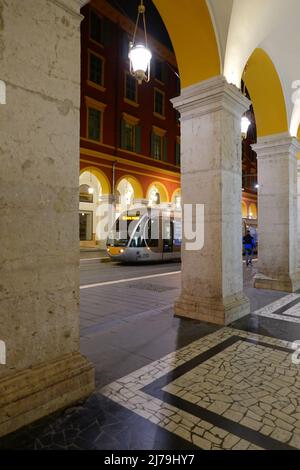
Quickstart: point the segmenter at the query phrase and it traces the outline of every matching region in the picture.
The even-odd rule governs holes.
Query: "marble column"
[[[204,247],[193,251],[187,250],[187,238],[183,236],[182,263],[182,289],[181,294],[175,305],[175,311],[177,315],[217,324],[225,325],[249,313],[249,302],[243,293],[242,248],[242,225],[241,202],[242,194],[241,161],[241,117],[250,104],[237,88],[228,84],[224,77],[220,76],[184,89],[180,97],[172,100],[175,107],[181,114],[181,180],[182,202],[184,217],[187,212],[186,205],[204,205]],[[196,227],[198,221],[192,220]]]
[[[259,185],[258,200],[259,221],[258,226],[258,273],[255,278],[254,284],[256,288],[260,288],[292,292],[300,289],[300,273],[297,266],[298,238],[297,193],[297,154],[300,148],[299,142],[288,134],[280,134],[259,138],[258,143],[252,146],[253,150],[257,153],[258,169],[258,181]]]
[[[298,158],[297,161],[297,270],[300,270],[300,161]]]
[[[79,269],[78,212],[80,69],[80,12],[78,0],[0,0],[0,79],[6,83],[6,104],[0,105],[0,151],[1,161],[0,184],[0,236],[1,240],[0,261],[0,341],[5,343],[5,364],[0,364],[0,436],[88,396],[94,388],[94,371],[92,365],[79,352]]]

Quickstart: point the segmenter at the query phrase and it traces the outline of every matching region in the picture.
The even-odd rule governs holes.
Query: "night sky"
[[[146,22],[147,32],[152,36],[163,44],[169,49],[173,51],[172,44],[166,29],[162,20],[157,10],[151,0],[144,0],[144,4],[146,8]],[[138,9],[138,5],[140,4],[140,0],[107,0],[110,4],[116,8],[135,23],[137,17]],[[142,21],[140,17],[139,26],[142,26]]]

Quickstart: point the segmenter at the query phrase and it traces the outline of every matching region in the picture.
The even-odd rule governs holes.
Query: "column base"
[[[57,410],[62,409],[80,400],[89,396],[93,391],[95,387],[94,380],[94,369],[91,363],[79,353],[71,353],[57,360],[34,367],[7,377],[0,380],[0,437],[14,431]]]
[[[255,275],[254,280],[254,287],[258,289],[263,289],[281,291],[293,293],[300,289],[300,271],[291,275],[281,276],[277,278],[273,277],[269,277],[263,274],[259,273]]]
[[[250,313],[250,303],[248,298],[242,293],[222,299],[218,298],[214,299],[200,298],[192,297],[194,296],[183,295],[177,300],[174,307],[176,316],[184,317],[219,325],[227,325],[245,316]]]

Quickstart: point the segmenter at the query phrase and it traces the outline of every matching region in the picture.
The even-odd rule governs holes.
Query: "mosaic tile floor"
[[[300,365],[293,365],[292,358],[294,350],[289,342],[228,328],[223,328],[120,379],[101,389],[100,393],[142,417],[203,449],[300,449]]]
[[[288,295],[283,298],[278,300],[275,302],[254,312],[257,315],[275,319],[279,319],[284,321],[296,323],[300,323],[300,294],[297,293]]]

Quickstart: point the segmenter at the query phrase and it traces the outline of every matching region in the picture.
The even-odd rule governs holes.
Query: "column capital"
[[[298,139],[294,137],[291,137],[289,133],[283,133],[279,134],[275,134],[258,138],[257,143],[252,145],[252,149],[257,153],[257,158],[277,157],[281,157],[289,155],[293,157],[297,158],[297,153],[300,152],[300,143]]]
[[[171,100],[174,107],[180,112],[183,119],[189,119],[198,116],[204,115],[225,109],[237,117],[240,118],[243,114],[250,106],[251,102],[246,98],[236,86],[228,83],[224,76],[220,75],[188,87],[182,89],[181,95]]]

